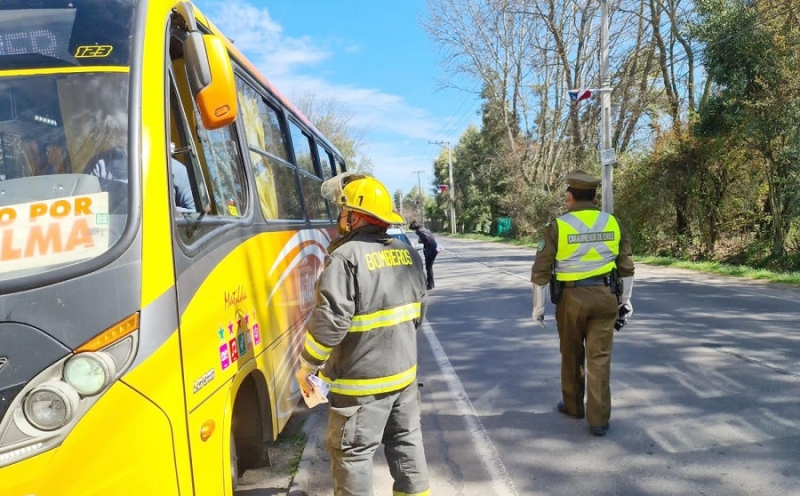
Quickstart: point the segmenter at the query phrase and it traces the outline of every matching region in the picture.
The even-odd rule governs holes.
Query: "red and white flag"
[[[579,89],[575,90],[568,90],[569,95],[573,102],[577,103],[583,100],[590,98],[592,95],[592,91],[589,89]]]

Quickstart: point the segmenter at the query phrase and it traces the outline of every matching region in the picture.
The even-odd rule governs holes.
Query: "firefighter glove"
[[[312,392],[313,388],[308,379],[311,376],[315,375],[320,368],[308,362],[301,357],[300,360],[300,367],[296,375],[297,380],[304,396],[308,397]]]

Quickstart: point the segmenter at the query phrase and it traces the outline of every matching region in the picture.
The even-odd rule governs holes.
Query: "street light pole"
[[[400,215],[405,218],[404,214],[403,203],[403,196],[402,191],[399,191],[399,203]]]
[[[446,145],[448,153],[449,192],[450,204],[450,225],[452,234],[456,234],[455,198],[454,191],[454,186],[452,166],[452,161],[451,150],[449,141],[439,141],[433,142],[432,140],[429,144]]]
[[[420,175],[426,171],[414,171],[412,172],[418,175],[418,194],[421,196],[420,205],[421,224],[424,228],[424,196],[421,188]]]
[[[609,70],[609,29],[608,0],[601,0],[601,52],[600,67],[601,87],[610,89]],[[601,92],[601,152],[612,149],[610,123],[610,108],[611,90]],[[602,211],[612,214],[614,209],[613,196],[613,163],[604,163],[601,159],[602,177]]]
[[[448,157],[449,179],[449,186],[451,207],[450,209],[451,231],[452,235],[456,233],[455,203],[453,180],[452,160],[450,144],[451,143],[447,142]]]

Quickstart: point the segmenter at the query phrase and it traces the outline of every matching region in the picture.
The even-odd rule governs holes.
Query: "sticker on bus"
[[[74,57],[77,58],[104,58],[109,56],[113,50],[113,46],[107,45],[92,45],[88,46],[81,46],[77,48]]]
[[[0,207],[0,273],[79,261],[95,257],[105,252],[109,244],[109,215],[108,192],[97,193]]]
[[[227,343],[223,343],[219,348],[220,356],[220,362],[222,370],[226,370],[230,365],[230,357]]]

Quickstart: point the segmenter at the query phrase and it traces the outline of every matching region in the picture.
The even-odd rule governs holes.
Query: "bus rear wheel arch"
[[[233,412],[231,432],[231,461],[237,464],[237,473],[233,475],[238,477],[243,474],[246,470],[270,466],[270,462],[267,447],[272,440],[272,412],[265,380],[259,371],[253,371],[242,383],[237,392]]]

